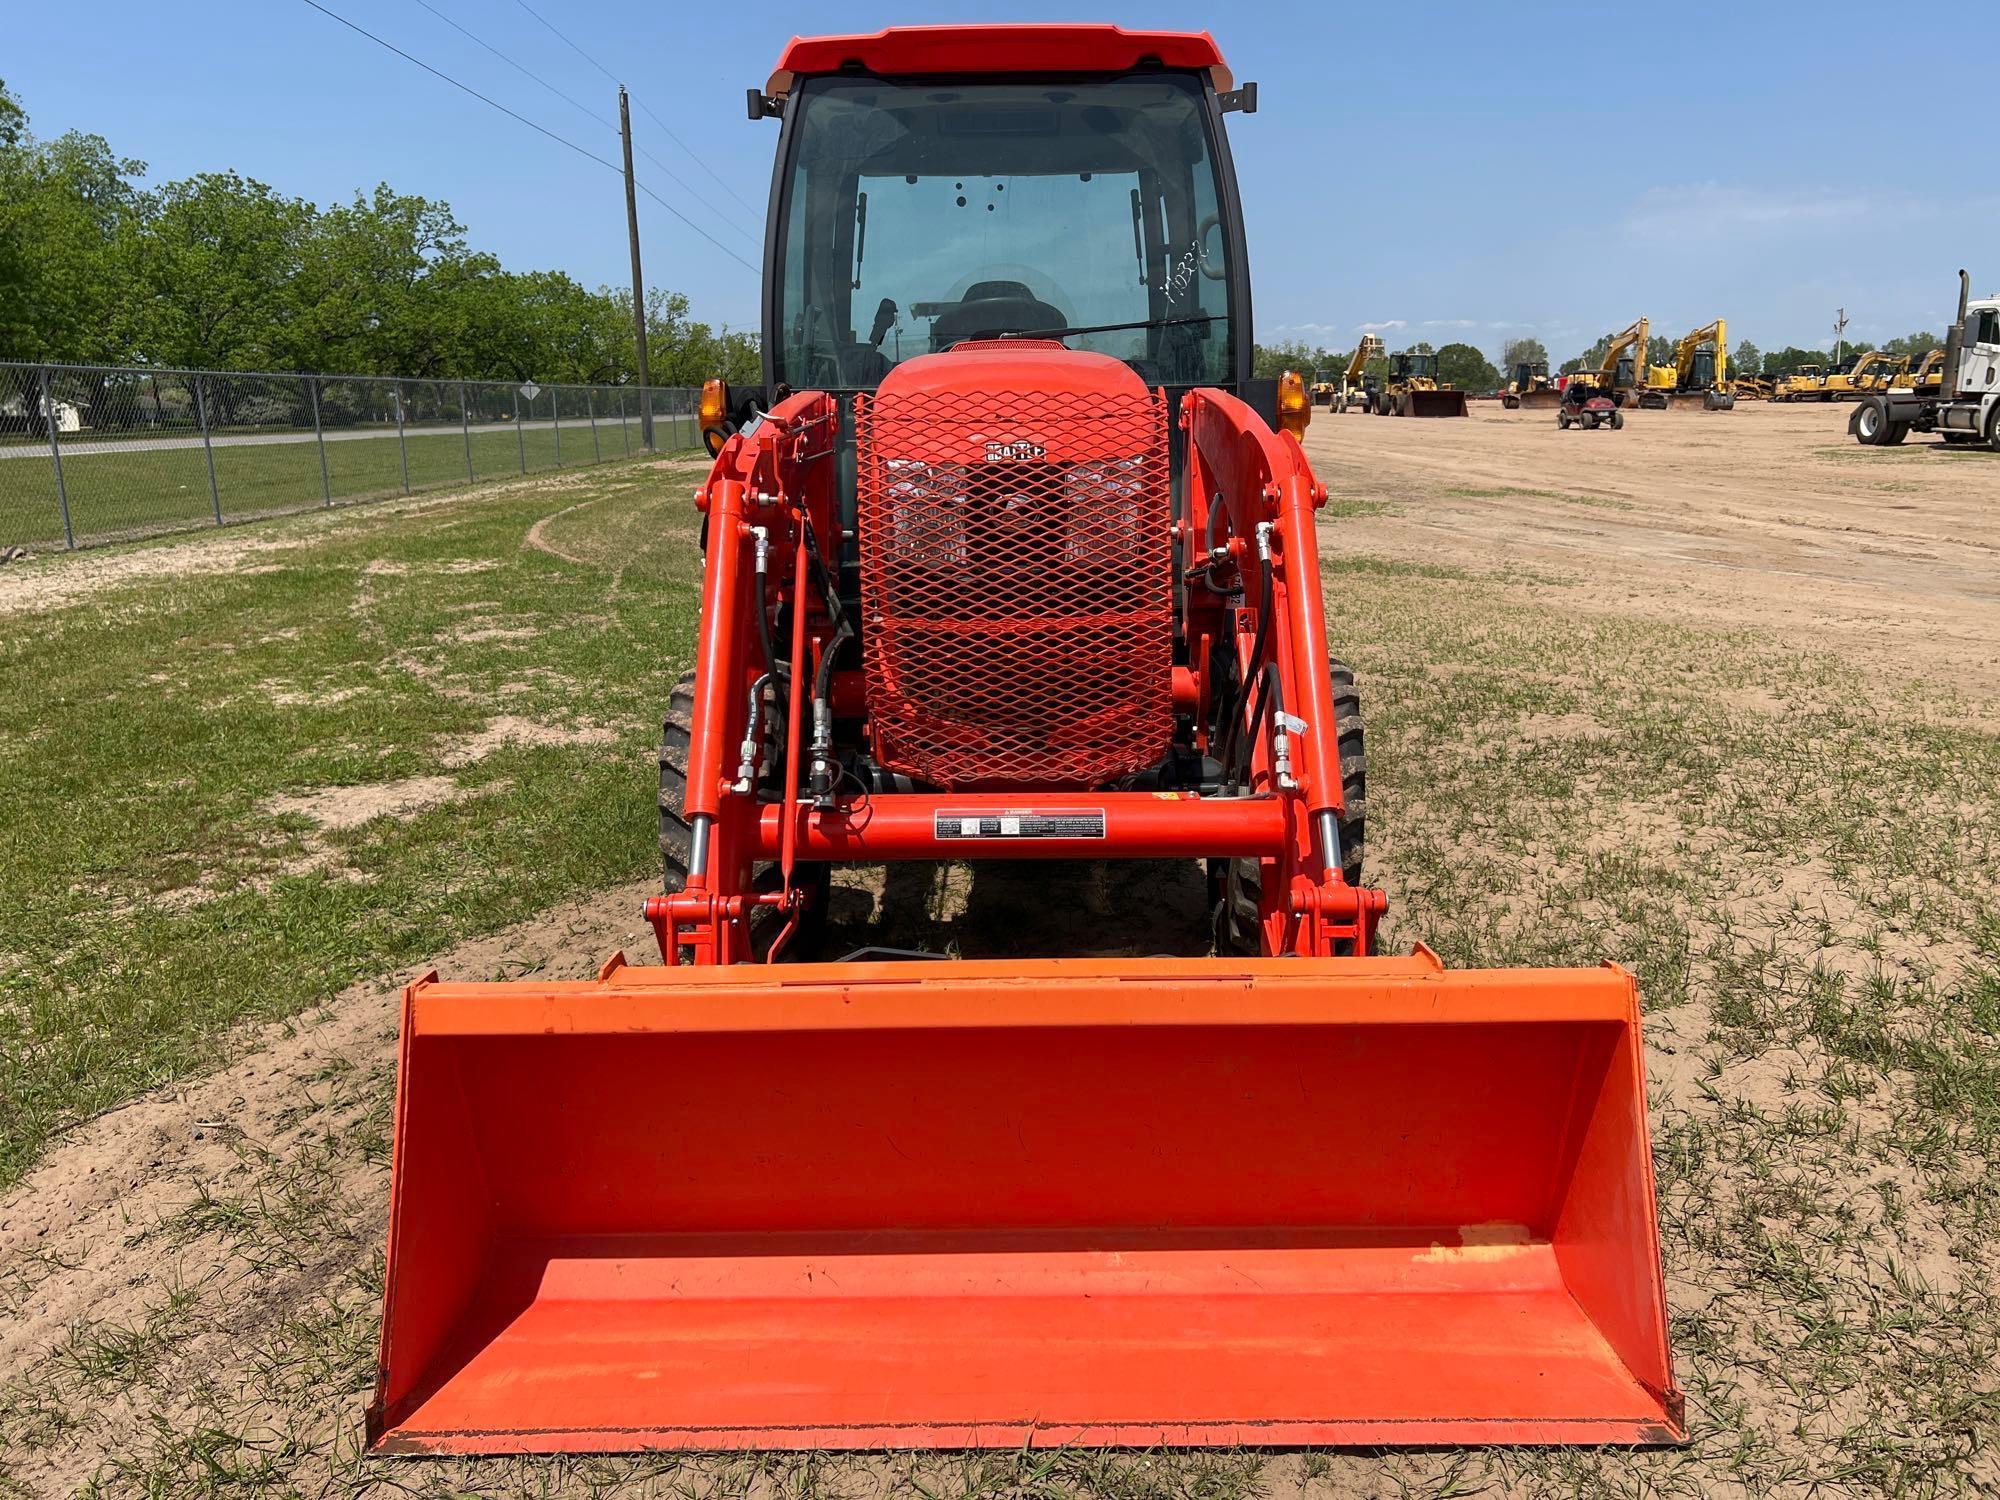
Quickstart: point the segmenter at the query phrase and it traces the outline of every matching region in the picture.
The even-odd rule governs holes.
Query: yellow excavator
[[[1926,353],[1913,371],[1907,369],[1897,374],[1891,379],[1889,389],[1910,390],[1935,392],[1942,388],[1944,349],[1934,348]]]
[[[1675,343],[1672,365],[1648,365],[1638,400],[1639,407],[1658,410],[1681,409],[1730,410],[1735,404],[1735,393],[1725,379],[1727,364],[1726,319],[1718,318],[1709,324],[1694,330]]]
[[[1818,364],[1804,364],[1778,379],[1771,398],[1774,402],[1786,403],[1810,400],[1828,399],[1823,393],[1827,375],[1825,367]]]
[[[1391,356],[1391,373],[1385,386],[1378,396],[1376,407],[1379,414],[1409,417],[1469,417],[1467,394],[1439,378],[1437,360],[1435,353],[1402,352]]]
[[[1356,406],[1365,413],[1370,410],[1380,393],[1367,387],[1364,374],[1366,365],[1373,359],[1381,357],[1384,352],[1383,342],[1376,334],[1366,334],[1359,342],[1351,357],[1334,400],[1334,411],[1344,413],[1351,406]]]
[[[1612,400],[1615,407],[1624,405],[1630,393],[1639,383],[1637,372],[1639,363],[1645,356],[1649,334],[1649,321],[1642,316],[1625,330],[1612,337],[1598,368],[1594,370],[1580,370],[1568,376],[1567,381],[1594,385],[1599,392]]]
[[[1879,351],[1868,351],[1857,356],[1845,370],[1827,376],[1818,393],[1818,399],[1824,401],[1856,399],[1888,389],[1896,377],[1909,371],[1910,356],[1895,356]]]

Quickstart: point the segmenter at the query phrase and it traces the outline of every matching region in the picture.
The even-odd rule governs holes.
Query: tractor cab
[[[872,392],[898,365],[969,342],[1042,339],[1123,362],[1148,387],[1242,389],[1251,371],[1250,299],[1237,192],[1220,117],[1231,108],[1254,108],[1254,86],[1239,92],[1206,36],[1055,26],[1022,28],[1003,45],[969,49],[964,29],[897,28],[872,36],[795,41],[764,91],[752,91],[752,115],[782,118],[767,234],[764,333],[766,383],[774,400],[788,391]],[[1058,46],[1070,66],[1052,75],[1040,60]],[[1077,56],[1090,57],[1090,71],[1073,72]]]

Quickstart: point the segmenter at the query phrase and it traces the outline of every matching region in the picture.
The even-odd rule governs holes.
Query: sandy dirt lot
[[[1636,412],[1620,432],[1559,431],[1552,412],[1511,412],[1481,401],[1466,422],[1319,414],[1305,442],[1318,474],[1336,494],[1373,497],[1394,507],[1393,516],[1359,518],[1339,529],[1340,545],[1371,553],[1483,568],[1511,564],[1572,574],[1564,598],[1579,607],[1775,632],[1819,646],[1832,640],[1903,670],[1990,694],[2000,687],[2000,466],[1989,453],[1953,448],[1917,434],[1899,448],[1863,448],[1844,432],[1849,406],[1741,404],[1732,412]]]
[[[1629,963],[1647,994],[1647,1063],[1673,1336],[1695,1441],[1677,1452],[1010,1454],[913,1458],[753,1457],[383,1467],[357,1451],[382,1279],[396,972],[234,1042],[226,1065],[67,1128],[0,1203],[0,1493],[509,1493],[1241,1500],[1398,1494],[1927,1494],[2000,1492],[2000,1039],[2000,456],[1932,446],[1863,450],[1844,434],[1844,409],[1743,406],[1731,414],[1638,413],[1620,433],[1558,432],[1552,416],[1478,405],[1467,422],[1318,415],[1305,445],[1332,496],[1322,528],[1331,633],[1360,674],[1370,724],[1369,877],[1392,891],[1391,940],[1427,939],[1452,963]],[[1133,872],[952,867],[844,876],[833,913],[841,937],[961,951],[1200,951],[1204,898],[1193,866],[1149,883],[1151,927],[1131,921]],[[647,957],[635,884],[576,900],[437,956],[451,977],[583,976],[614,946]],[[614,497],[522,522],[519,543],[619,579],[658,516]],[[201,565],[269,566],[264,548]],[[53,572],[36,580],[43,597],[78,596]]]

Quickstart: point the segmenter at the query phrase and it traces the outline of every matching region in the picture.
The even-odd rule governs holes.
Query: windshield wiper
[[[1199,316],[1154,320],[1143,320],[1078,327],[1029,331],[1003,332],[996,336],[1001,339],[1061,339],[1070,336],[1158,327],[1167,327],[1206,324],[1223,320],[1225,315],[1201,315]]]

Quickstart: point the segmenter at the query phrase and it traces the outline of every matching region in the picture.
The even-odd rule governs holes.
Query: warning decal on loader
[[[1105,813],[1101,808],[1044,812],[1026,808],[993,810],[939,810],[934,813],[934,837],[940,840],[982,839],[1102,839],[1106,837]]]

